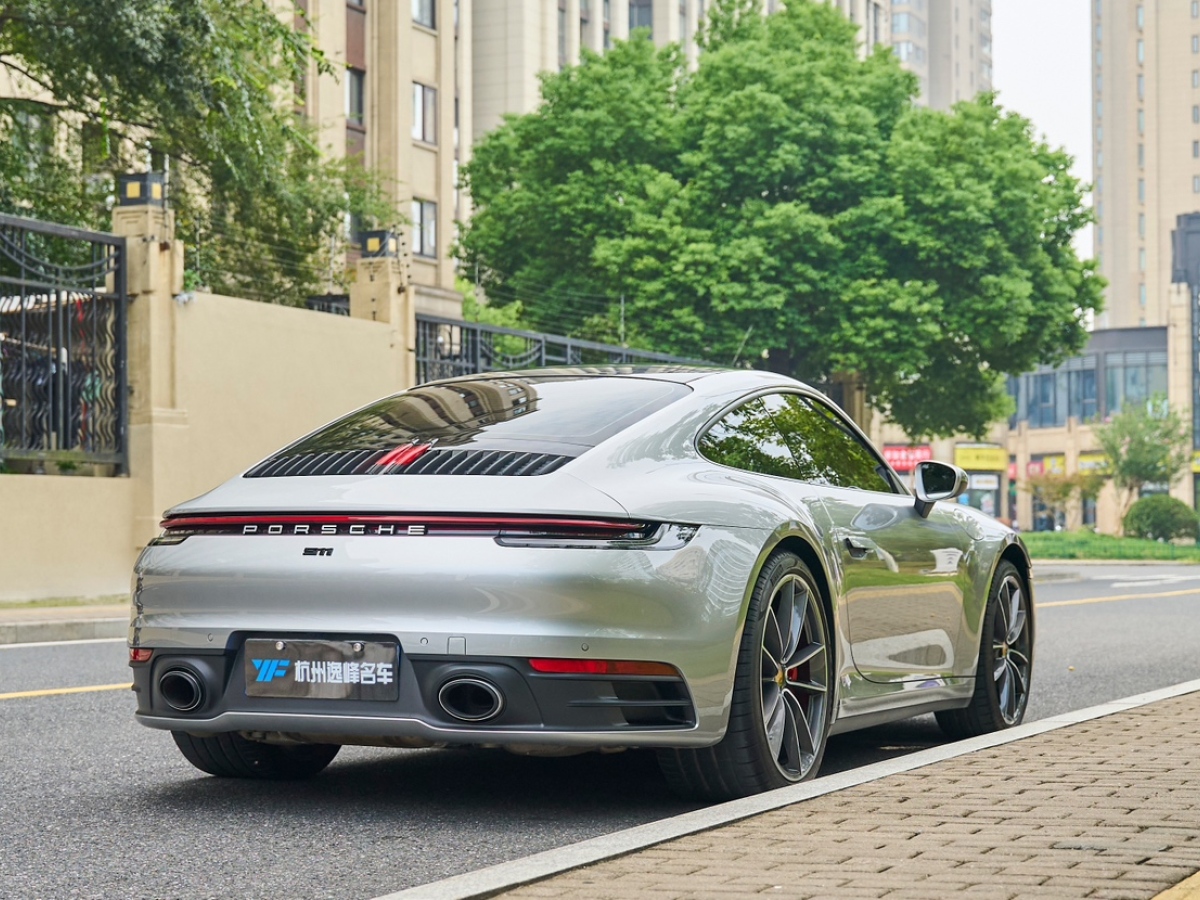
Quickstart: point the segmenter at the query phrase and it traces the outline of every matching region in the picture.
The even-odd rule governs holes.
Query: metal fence
[[[711,365],[703,361],[558,336],[422,315],[417,315],[416,378],[419,383],[462,375],[548,366],[678,365]]]
[[[36,471],[50,460],[63,472],[84,463],[110,464],[113,471],[127,471],[126,423],[128,415],[125,238],[0,214],[0,462],[9,466],[26,460]]]

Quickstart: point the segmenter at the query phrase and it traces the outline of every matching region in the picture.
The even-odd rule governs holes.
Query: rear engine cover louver
[[[373,474],[404,475],[450,475],[529,476],[548,474],[570,462],[573,457],[553,454],[515,451],[434,449],[422,455],[409,465],[380,469],[376,464],[393,451],[387,450],[360,450],[297,454],[271,458],[249,470],[244,477],[280,477]]]

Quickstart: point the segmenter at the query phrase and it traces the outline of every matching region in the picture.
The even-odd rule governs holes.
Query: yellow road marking
[[[93,692],[116,690],[129,690],[133,686],[128,683],[61,688],[4,693],[0,693],[0,701],[5,700]]]
[[[1038,609],[1045,608],[1071,606],[1142,599],[1166,598],[1196,594],[1200,594],[1200,587],[1159,593],[1128,594],[1041,603],[1035,604]]]

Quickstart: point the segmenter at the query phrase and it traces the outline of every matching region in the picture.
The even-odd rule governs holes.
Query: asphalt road
[[[651,756],[637,753],[528,760],[494,750],[394,751],[347,748],[320,777],[300,784],[244,783],[204,777],[181,759],[168,735],[143,729],[132,720],[132,699],[123,689],[0,699],[0,895],[6,898],[283,897],[367,898],[693,809],[665,791]],[[1039,605],[1034,691],[1028,718],[1032,720],[1200,677],[1200,566],[1047,566],[1040,568]],[[121,642],[0,648],[0,693],[128,683]],[[833,739],[826,754],[826,774],[943,742],[930,717]]]

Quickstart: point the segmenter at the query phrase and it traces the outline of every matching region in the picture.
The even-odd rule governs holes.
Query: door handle
[[[845,546],[852,558],[858,560],[865,559],[869,551],[868,547],[861,546],[855,543],[851,538],[847,537],[844,541]]]

